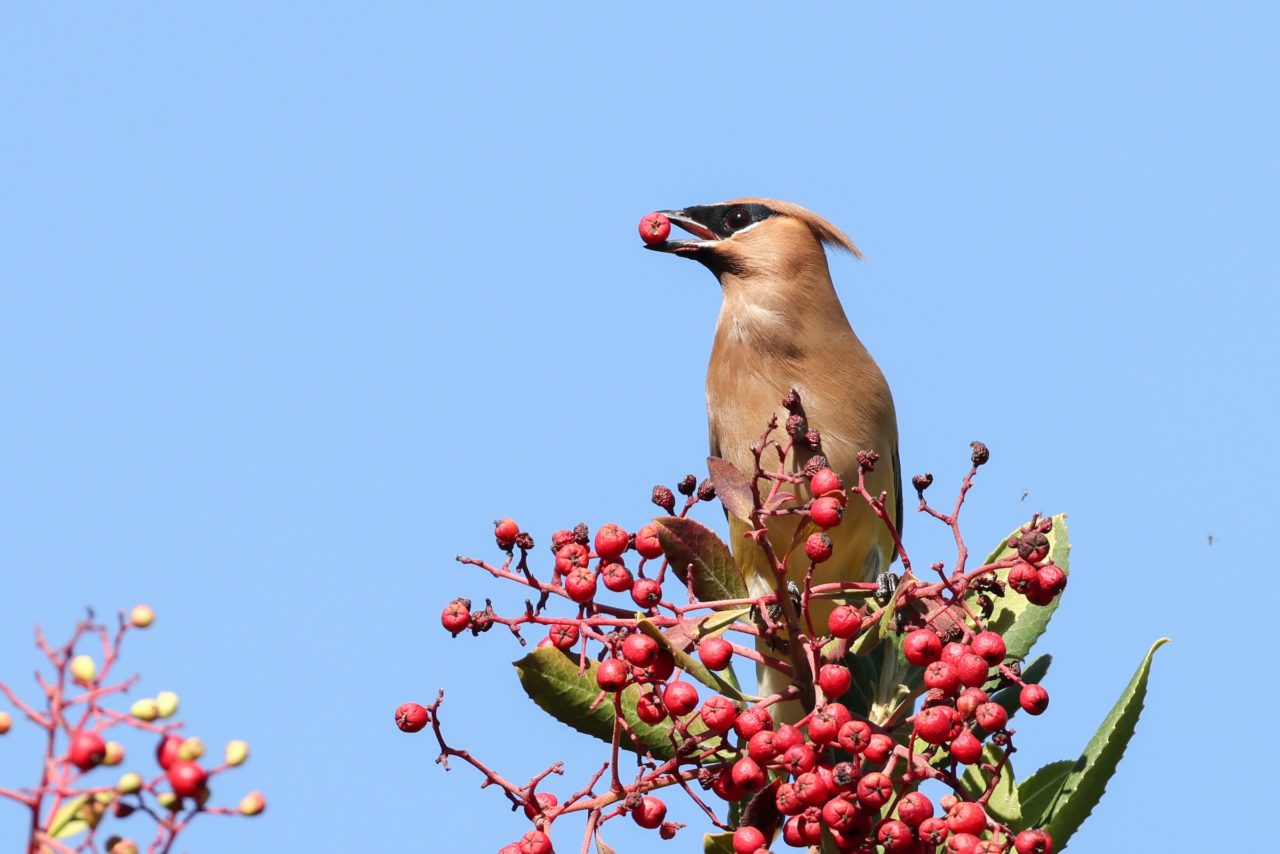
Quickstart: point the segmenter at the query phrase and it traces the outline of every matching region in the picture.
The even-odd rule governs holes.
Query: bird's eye
[[[730,230],[737,230],[742,228],[751,223],[751,217],[748,211],[740,207],[729,210],[725,217],[725,223]]]

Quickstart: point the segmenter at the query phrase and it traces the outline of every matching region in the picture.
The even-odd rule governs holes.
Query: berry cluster
[[[651,501],[667,513],[631,533],[614,523],[591,532],[584,524],[552,533],[550,568],[541,576],[531,567],[534,539],[509,517],[495,523],[495,542],[508,556],[500,566],[469,557],[458,560],[537,594],[519,615],[506,616],[458,597],[440,615],[446,631],[478,635],[502,624],[524,645],[528,627],[544,629],[536,652],[519,665],[532,669],[576,667],[583,698],[579,708],[551,708],[525,685],[542,707],[569,724],[603,704],[615,710],[609,762],[585,787],[563,799],[537,788],[547,777],[562,773],[558,762],[523,787],[507,781],[467,752],[447,746],[438,720],[443,691],[431,706],[405,702],[396,711],[396,723],[406,733],[433,727],[443,764],[460,757],[487,776],[536,826],[499,854],[551,852],[551,827],[567,813],[585,814],[588,840],[621,815],[670,839],[682,826],[667,821],[663,790],[677,787],[702,808],[739,854],[761,854],[777,843],[798,848],[829,844],[842,851],[1050,853],[1053,841],[1042,828],[1010,828],[993,802],[1015,747],[1009,716],[1019,709],[1037,716],[1048,707],[1048,695],[1009,651],[1004,633],[1021,607],[1047,605],[1065,588],[1066,574],[1050,558],[1053,519],[1035,517],[989,562],[970,570],[957,521],[965,495],[990,452],[975,442],[971,467],[952,512],[937,511],[923,498],[932,476],[916,477],[920,511],[953,528],[961,552],[951,571],[935,563],[936,582],[916,576],[882,496],[867,491],[866,476],[879,461],[875,452],[862,452],[857,485],[846,486],[820,455],[820,436],[805,423],[797,393],[782,402],[792,414],[778,439],[775,419],[754,448],[755,472],[744,472],[713,458],[711,480],[683,477],[676,490],[686,499],[677,514],[675,491],[656,486]],[[875,581],[814,582],[817,566],[841,558],[835,533],[848,522],[851,499],[863,502],[891,533],[903,575],[885,574]],[[741,548],[760,547],[776,574],[776,590],[767,596],[748,596],[724,542],[686,515],[700,502],[715,499],[749,527]],[[735,660],[782,671],[792,682],[768,697],[742,693],[733,674]],[[791,549],[778,550],[770,524],[784,516],[799,517]],[[618,751],[631,750],[641,759],[635,778],[623,780]],[[874,659],[877,671],[871,679],[851,666],[860,656]],[[711,797],[728,803],[732,823],[713,808]],[[815,602],[824,602],[825,625],[814,626]],[[569,613],[552,613],[556,600],[569,604]],[[1026,604],[1012,602],[1010,587]],[[803,445],[805,465],[795,462]]]
[[[52,679],[36,676],[46,700],[43,710],[24,701],[7,685],[0,682],[0,691],[23,716],[49,734],[39,784],[15,790],[0,788],[0,795],[24,806],[32,815],[28,852],[104,851],[108,854],[138,854],[144,847],[125,835],[104,833],[102,826],[108,815],[119,821],[138,814],[147,816],[154,825],[146,852],[169,852],[183,830],[197,814],[258,815],[266,806],[261,792],[249,792],[235,808],[209,805],[212,778],[247,761],[248,747],[244,741],[228,742],[222,762],[213,766],[206,760],[203,740],[178,734],[183,724],[175,720],[180,698],[170,690],[134,702],[127,713],[113,709],[104,702],[133,688],[139,677],[110,682],[127,630],[148,628],[155,618],[151,608],[138,604],[126,615],[121,612],[114,634],[104,625],[94,622],[92,614],[78,623],[70,639],[60,647],[51,646],[37,627],[36,644],[52,666]],[[124,744],[103,736],[132,730],[160,739],[155,751],[156,770],[149,778],[134,770],[121,774],[113,785],[97,778],[99,769],[123,765],[126,757]],[[101,659],[76,651],[79,644],[98,640]],[[0,712],[0,736],[10,731],[13,720],[10,712]]]

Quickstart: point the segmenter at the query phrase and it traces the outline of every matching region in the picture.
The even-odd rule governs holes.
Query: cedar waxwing
[[[861,253],[844,233],[808,210],[783,201],[749,198],[661,213],[697,239],[668,241],[646,247],[698,260],[718,278],[723,296],[706,381],[711,454],[724,458],[748,475],[755,469],[751,450],[774,414],[782,426],[789,415],[781,402],[792,388],[798,391],[808,424],[821,433],[821,452],[847,487],[857,485],[857,451],[876,450],[881,461],[866,478],[871,494],[887,493],[885,505],[900,531],[902,523],[902,498],[896,417],[890,390],[878,366],[852,330],[831,281],[824,245],[843,249],[861,259]],[[888,569],[894,555],[891,533],[859,496],[851,497],[841,524],[827,532],[834,542],[834,557],[816,568],[813,584],[844,580],[870,581]],[[744,537],[747,524],[730,516],[731,545],[753,597],[775,592],[775,583],[763,551]],[[801,517],[789,515],[768,520],[769,536],[779,556],[786,553]],[[774,668],[758,668],[761,695],[775,693],[790,681]],[[814,630],[825,635],[832,604],[813,601]],[[804,552],[799,548],[790,562],[795,584],[803,583]],[[813,452],[805,450],[789,461],[798,472]],[[801,503],[810,499],[806,485],[793,489]]]

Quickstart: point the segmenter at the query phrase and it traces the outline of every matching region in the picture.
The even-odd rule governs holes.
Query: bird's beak
[[[719,238],[708,228],[690,217],[682,210],[659,211],[671,221],[671,222],[699,239],[667,240],[657,244],[647,244],[644,248],[690,257],[694,257],[703,251],[712,247],[719,242]]]

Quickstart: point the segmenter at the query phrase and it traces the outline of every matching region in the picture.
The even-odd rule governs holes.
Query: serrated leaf
[[[643,632],[656,640],[672,654],[678,667],[698,681],[715,691],[739,702],[747,702],[748,698],[733,684],[728,681],[718,673],[713,671],[672,643],[662,630],[644,617],[637,617],[637,625]]]
[[[595,676],[599,663],[589,660],[587,670],[579,676],[577,661],[551,646],[535,650],[514,664],[523,688],[539,707],[556,719],[581,732],[612,743],[615,706],[609,696],[592,708],[600,692]],[[668,733],[669,727],[649,725],[640,720],[636,713],[636,703],[641,693],[637,686],[631,684],[622,693],[622,713],[631,731],[657,758],[668,759],[674,756],[675,751]],[[626,749],[634,750],[631,740],[624,732],[619,745]]]
[[[1040,827],[1054,805],[1068,777],[1078,764],[1078,760],[1061,760],[1045,765],[1019,784],[1018,793],[1022,806],[1022,821],[1014,826],[1015,830]]]
[[[77,816],[81,809],[89,799],[87,794],[73,798],[60,807],[49,822],[47,833],[55,839],[65,839],[85,831],[89,828],[89,822]]]
[[[704,834],[704,854],[735,854],[732,842],[733,836],[733,832],[725,832],[716,834]]]
[[[1031,604],[1023,595],[1009,588],[1003,597],[997,598],[992,616],[987,622],[988,629],[1003,635],[1006,644],[1008,657],[1017,660],[1023,659],[1046,628],[1061,599],[1061,595],[1044,607]],[[1053,528],[1047,536],[1050,543],[1050,558],[1065,573],[1069,575],[1069,537],[1065,513],[1053,517]],[[1007,546],[1008,536],[986,559],[987,564],[1018,555],[1016,550]],[[1010,568],[997,571],[996,575],[1002,581],[1007,581]],[[1010,536],[1020,533],[1020,529],[1012,532]]]
[[[715,488],[716,494],[728,513],[748,523],[754,508],[754,502],[750,479],[733,464],[719,457],[709,456],[707,462],[710,479]]]
[[[687,572],[691,565],[693,571],[692,586],[694,593],[700,601],[707,602],[731,599],[745,599],[748,594],[744,580],[734,561],[728,546],[710,529],[691,519],[669,516],[656,518],[654,522],[663,551],[672,569],[682,581],[687,583]]]
[[[1090,814],[1105,792],[1106,784],[1113,775],[1135,730],[1142,710],[1154,654],[1169,638],[1161,638],[1153,644],[1118,700],[1082,753],[1077,765],[1063,784],[1062,792],[1045,828],[1053,839],[1055,851],[1062,851],[1073,834]]]
[[[988,813],[1005,824],[1016,824],[1021,820],[1022,814],[1018,790],[1011,762],[1007,762],[1004,767],[986,806]],[[994,745],[986,744],[983,749],[981,762],[968,766],[961,779],[962,785],[971,796],[979,797],[986,791],[989,773],[980,768],[980,764],[997,765],[1003,755],[1002,750]]]

